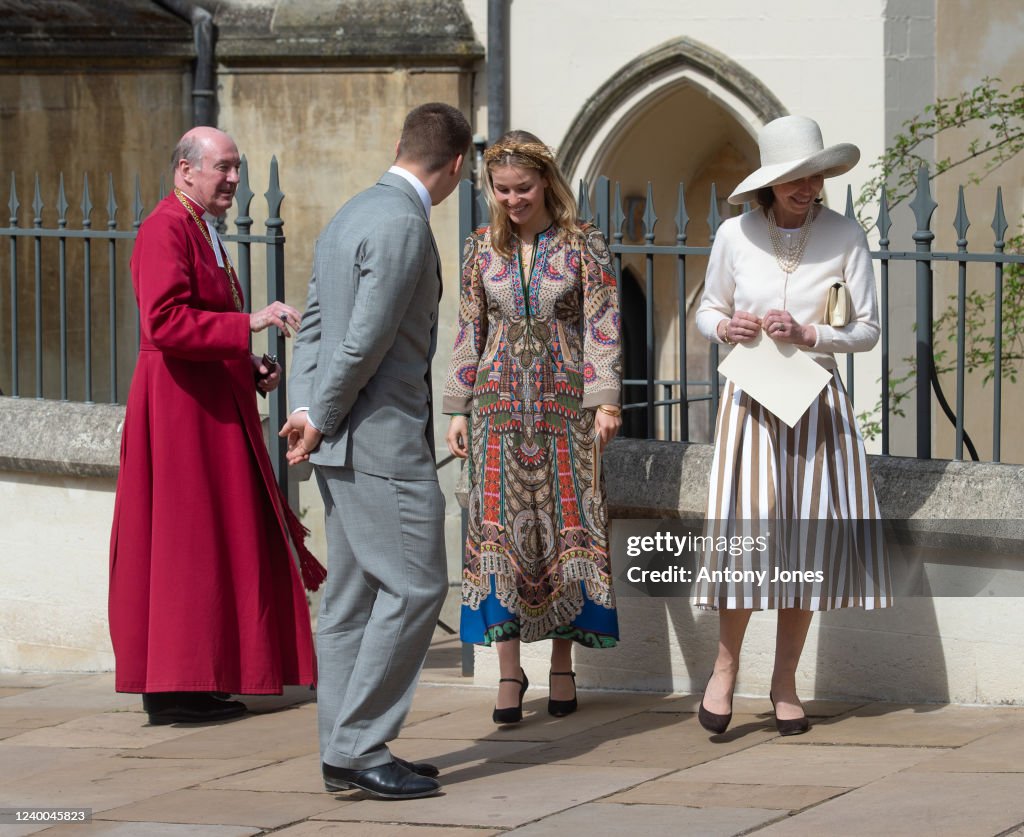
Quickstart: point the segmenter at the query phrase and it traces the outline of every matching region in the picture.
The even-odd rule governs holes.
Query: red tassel
[[[300,574],[305,588],[310,591],[316,591],[327,577],[327,570],[305,546],[305,538],[310,532],[301,522],[283,496],[282,501],[291,538],[299,557]]]

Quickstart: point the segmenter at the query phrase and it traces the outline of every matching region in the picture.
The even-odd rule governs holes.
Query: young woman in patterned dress
[[[453,415],[446,439],[452,455],[468,459],[470,485],[468,534],[464,556],[461,640],[496,647],[500,670],[499,692],[493,715],[495,723],[518,723],[528,682],[520,663],[520,643],[552,639],[548,711],[557,718],[577,710],[572,657],[572,642],[596,648],[613,646],[619,639],[608,551],[606,505],[599,465],[600,452],[620,428],[620,336],[616,286],[606,242],[597,227],[577,222],[575,201],[550,149],[531,133],[512,130],[486,151],[484,188],[492,222],[467,238],[463,260],[458,331],[445,385],[444,412]]]

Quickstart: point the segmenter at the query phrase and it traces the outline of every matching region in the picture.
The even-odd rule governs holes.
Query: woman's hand
[[[784,310],[772,309],[766,313],[762,321],[762,326],[766,334],[774,340],[778,342],[790,343],[807,347],[811,347],[816,343],[817,333],[813,326],[804,326],[797,323],[789,312]]]
[[[726,343],[744,343],[754,340],[761,328],[761,320],[751,313],[744,311],[736,311],[730,319],[720,321],[717,329],[719,338]]]
[[[286,337],[291,337],[290,329],[297,332],[301,323],[301,315],[299,311],[281,302],[275,302],[261,310],[250,314],[250,332],[257,333],[272,325],[277,327]]]
[[[598,407],[595,411],[595,418],[594,422],[595,438],[599,440],[599,449],[603,450],[606,446],[616,435],[621,425],[621,417],[618,405],[601,405],[607,409],[615,411],[614,415]]]
[[[467,459],[469,450],[468,429],[468,421],[466,416],[462,415],[452,415],[446,437],[447,446],[451,454],[460,459]]]

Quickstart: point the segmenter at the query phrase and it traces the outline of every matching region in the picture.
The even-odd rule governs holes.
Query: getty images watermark
[[[747,535],[717,536],[687,533],[680,535],[662,531],[649,535],[627,535],[625,539],[625,553],[628,558],[660,559],[655,563],[629,563],[622,576],[632,584],[689,584],[695,581],[716,584],[755,584],[760,588],[766,583],[802,583],[823,581],[823,572],[819,570],[804,571],[788,570],[778,566],[762,567],[770,546],[770,535]],[[712,566],[704,562],[698,567],[698,556],[718,557],[714,563],[723,563],[723,559],[747,559],[742,563],[753,565],[748,567]]]

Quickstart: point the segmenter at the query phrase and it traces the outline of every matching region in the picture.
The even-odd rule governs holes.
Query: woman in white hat
[[[824,179],[850,171],[861,155],[853,144],[824,147],[819,126],[807,117],[787,116],[768,123],[758,137],[762,166],[743,181],[728,198],[733,205],[756,201],[759,208],[726,221],[718,230],[710,256],[703,297],[695,321],[708,340],[723,344],[752,344],[764,339],[795,346],[833,375],[793,427],[727,380],[717,420],[706,532],[719,542],[702,556],[694,603],[720,611],[719,653],[697,715],[709,732],[723,733],[729,724],[742,642],[752,610],[778,609],[776,651],[770,691],[780,734],[802,734],[810,727],[796,691],[796,671],[813,612],[847,606],[882,607],[891,604],[889,573],[882,542],[879,509],[853,410],[836,370],[835,354],[870,350],[879,337],[878,310],[871,260],[865,235],[859,224],[819,204]],[[838,283],[840,295],[847,302],[845,315],[829,301],[830,289]],[[740,549],[721,549],[723,535],[733,545],[744,535],[755,538]]]

